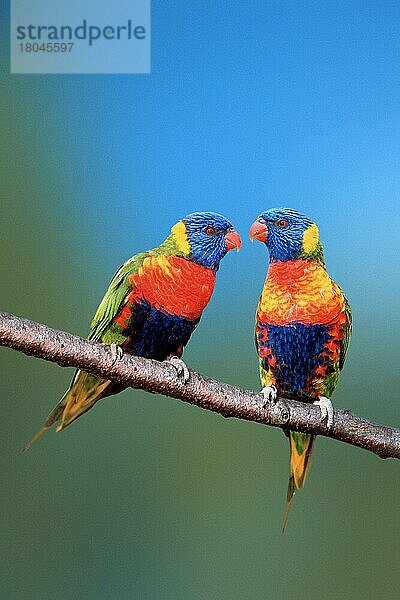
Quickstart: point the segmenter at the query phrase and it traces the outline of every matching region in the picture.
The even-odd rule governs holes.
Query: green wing
[[[344,295],[345,307],[345,311],[344,311],[348,321],[348,325],[344,328],[344,336],[341,342],[340,349],[339,368],[342,369],[344,365],[346,355],[350,341],[352,333],[352,313],[350,305],[346,297]]]
[[[90,329],[89,339],[95,341],[106,341],[106,343],[120,343],[123,341],[118,339],[118,333],[115,334],[116,339],[112,339],[113,335],[111,331],[107,331],[111,325],[113,320],[125,302],[128,294],[132,287],[129,280],[131,276],[136,273],[142,264],[147,254],[143,253],[134,256],[122,265],[113,277],[107,290],[93,318]],[[103,338],[106,333],[111,333],[106,337],[111,339],[104,340]]]

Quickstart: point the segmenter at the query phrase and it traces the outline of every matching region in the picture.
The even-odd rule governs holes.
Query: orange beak
[[[239,251],[241,247],[241,239],[238,233],[234,230],[229,232],[228,232],[225,237],[226,245],[226,250],[228,251],[236,247],[238,252]]]
[[[252,242],[255,238],[256,239],[262,242],[266,242],[267,238],[267,228],[266,224],[256,220],[252,225],[249,232],[250,239]]]

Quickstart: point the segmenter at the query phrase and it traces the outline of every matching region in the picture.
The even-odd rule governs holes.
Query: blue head
[[[299,258],[311,258],[323,261],[323,251],[319,239],[318,226],[305,216],[290,208],[272,208],[260,214],[250,229],[250,239],[255,238],[265,243],[268,249],[271,261],[282,261],[295,260]]]
[[[217,270],[221,260],[230,249],[235,248],[240,249],[241,239],[231,224],[224,216],[210,212],[197,212],[188,215],[184,218],[172,228],[172,234],[178,247],[186,258],[203,266]]]

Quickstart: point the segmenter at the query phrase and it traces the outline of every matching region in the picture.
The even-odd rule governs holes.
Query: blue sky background
[[[400,103],[400,8],[397,2],[162,2],[152,2],[152,75],[9,75],[8,10],[3,2],[1,39],[3,92],[0,101],[2,122],[1,159],[3,216],[1,308],[83,335],[113,272],[129,255],[158,244],[178,219],[192,210],[214,210],[229,216],[243,237],[244,250],[223,260],[214,297],[184,356],[192,367],[214,377],[256,390],[259,386],[252,331],[254,312],[267,268],[267,255],[262,245],[248,243],[248,230],[255,217],[268,207],[286,205],[304,212],[318,223],[330,272],[346,292],[353,306],[355,329],[349,356],[335,402],[378,421],[398,426],[399,299]],[[67,386],[70,372],[2,350],[3,413],[4,555],[14,576],[1,577],[6,598],[30,598],[209,598],[285,598],[294,592],[301,598],[345,598],[397,598],[399,553],[396,483],[399,465],[328,440],[318,440],[315,463],[305,490],[295,498],[287,533],[280,535],[288,466],[288,443],[282,434],[253,424],[230,422],[173,401],[130,390],[102,404],[60,436],[49,433],[30,454],[17,454]]]

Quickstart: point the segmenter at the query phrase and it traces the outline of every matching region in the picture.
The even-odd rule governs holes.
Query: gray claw
[[[260,393],[263,397],[264,401],[263,401],[261,406],[266,407],[264,406],[270,403],[276,403],[278,397],[277,390],[276,386],[272,385],[272,386],[264,386]]]
[[[112,365],[114,365],[117,361],[121,359],[124,353],[124,352],[121,346],[119,346],[114,343],[109,345],[106,344],[104,345],[109,346],[111,354],[113,361]]]
[[[172,356],[167,360],[163,362],[165,362],[172,365],[175,369],[177,372],[178,377],[182,376],[184,384],[185,382],[186,384],[189,380],[190,376],[189,370],[184,361],[177,356]]]
[[[322,421],[326,420],[326,425],[328,430],[332,428],[334,423],[334,413],[333,406],[331,400],[323,396],[322,396],[317,400],[312,403],[319,406],[321,411],[321,419]]]

